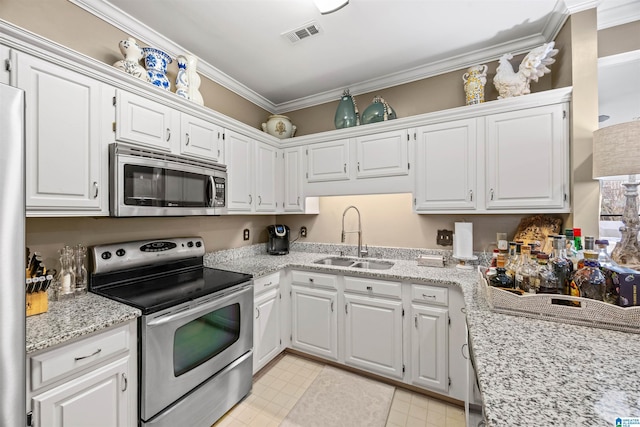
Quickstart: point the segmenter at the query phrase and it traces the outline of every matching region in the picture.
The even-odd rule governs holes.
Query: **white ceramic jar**
[[[266,123],[262,123],[262,130],[267,133],[281,139],[289,138],[294,136],[296,130],[296,126],[292,124],[290,120],[287,116],[281,115],[270,115]]]

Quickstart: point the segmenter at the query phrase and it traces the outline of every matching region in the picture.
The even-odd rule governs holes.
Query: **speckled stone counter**
[[[463,290],[471,345],[484,402],[485,417],[488,426],[615,426],[616,417],[640,417],[640,335],[495,313],[490,310],[475,272],[467,272],[452,268],[434,268],[417,266],[412,253],[398,252],[404,259],[397,260],[390,270],[366,270],[314,264],[313,262],[330,254],[336,255],[340,248],[318,245],[302,251],[294,250],[286,256],[270,256],[259,250],[250,253],[224,251],[205,255],[205,263],[210,266],[252,274],[257,277],[285,268],[298,268],[400,280],[418,280],[458,287]],[[393,251],[379,251],[380,257],[374,252],[374,258],[393,259]]]
[[[136,318],[142,314],[139,310],[94,294],[89,293],[69,300],[61,301],[49,301],[49,307],[46,313],[31,316],[26,318],[26,352],[30,353],[72,340]]]

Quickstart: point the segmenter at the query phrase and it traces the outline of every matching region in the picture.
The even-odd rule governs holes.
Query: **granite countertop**
[[[249,253],[223,251],[205,255],[206,266],[253,274],[256,278],[287,267],[297,267],[327,272],[346,273],[386,279],[426,281],[460,288],[464,296],[469,334],[479,383],[483,397],[487,426],[523,425],[534,426],[558,425],[563,426],[613,426],[617,417],[640,418],[640,335],[496,313],[490,310],[476,273],[452,268],[418,267],[413,254],[396,261],[390,270],[367,270],[312,264],[315,260],[338,253],[334,247],[328,251],[321,244],[302,252],[294,251],[284,256],[272,256],[256,251]],[[375,258],[395,259],[396,253],[382,250]]]
[[[61,301],[49,301],[47,312],[26,318],[26,354],[48,348],[58,344],[96,332],[114,325],[120,324],[141,316],[140,310],[94,294],[89,293],[69,300]]]

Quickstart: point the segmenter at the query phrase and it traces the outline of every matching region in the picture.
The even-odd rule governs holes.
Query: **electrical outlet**
[[[301,237],[305,237],[306,239],[307,235],[307,228],[304,226],[303,225],[300,229],[300,235]]]
[[[249,229],[244,229],[243,232],[243,240],[248,241],[250,237],[250,233]]]
[[[443,246],[452,246],[453,244],[453,231],[449,230],[438,230],[437,233],[437,244]]]

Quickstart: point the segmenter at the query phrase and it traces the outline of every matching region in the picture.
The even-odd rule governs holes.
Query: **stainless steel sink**
[[[370,269],[381,270],[385,270],[391,268],[394,264],[390,262],[382,261],[359,261],[350,266],[356,268]]]
[[[394,264],[394,263],[386,261],[354,259],[353,258],[335,257],[328,257],[313,262],[316,264],[328,265],[344,267],[350,267],[364,269],[373,269],[382,270],[391,268]]]
[[[351,266],[356,260],[348,258],[338,257],[327,257],[329,258],[324,258],[316,261],[313,263],[320,264],[336,266],[340,266],[344,267]]]

